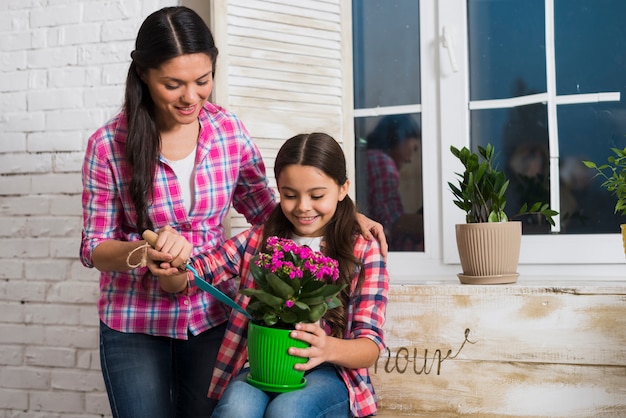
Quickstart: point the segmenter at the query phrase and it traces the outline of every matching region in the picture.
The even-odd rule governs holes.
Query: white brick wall
[[[92,417],[111,416],[99,367],[96,301],[98,292],[97,271],[85,269],[77,259],[81,229],[80,172],[86,138],[120,107],[130,53],[139,24],[149,13],[162,7],[181,3],[174,0],[65,0],[51,1],[21,0],[0,0],[0,266],[0,417]]]
[[[233,0],[0,0],[0,418],[70,418],[111,416],[99,368],[97,299],[98,293],[98,272],[84,268],[78,259],[81,232],[80,171],[87,137],[121,107],[124,83],[138,27],[147,15],[164,6],[185,4],[207,13],[211,1],[218,13],[215,31],[223,70],[216,78],[217,103],[228,107],[242,118],[259,143],[269,168],[281,141],[300,131],[325,130],[339,138],[351,137],[352,123],[344,114],[342,45],[336,41],[342,26],[341,1],[309,1],[301,14],[286,13],[278,19],[288,24],[283,35],[276,35],[252,15],[233,19],[222,14],[253,5],[257,13],[275,15],[285,11],[280,2]],[[255,42],[267,36],[288,36],[313,13],[311,19],[329,20],[323,32],[328,39],[321,48],[314,37],[296,37],[303,45],[286,43],[280,52],[290,56],[301,49],[317,51],[307,74],[293,70],[291,60],[277,59],[277,51],[263,51]],[[314,113],[304,104],[318,71],[328,72],[331,64],[332,99],[314,105]],[[277,73],[258,71],[248,75],[251,58],[259,59],[261,68],[270,68]],[[268,76],[271,80],[294,78],[292,83],[267,83]],[[246,227],[245,220],[233,223],[235,228]],[[326,80],[322,80],[319,88],[326,89]],[[297,1],[287,9],[293,13]],[[284,87],[283,95],[275,96]]]

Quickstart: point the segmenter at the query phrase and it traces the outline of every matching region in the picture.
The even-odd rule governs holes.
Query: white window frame
[[[457,182],[455,173],[461,170],[460,164],[449,151],[450,146],[470,146],[469,111],[470,107],[468,66],[466,0],[420,0],[420,18],[421,84],[422,98],[421,102],[425,247],[425,252],[390,252],[387,265],[394,283],[422,283],[429,280],[458,282],[456,274],[460,272],[454,225],[465,222],[463,213],[453,204],[448,182]],[[548,276],[553,280],[578,278],[591,281],[624,276],[625,257],[617,224],[615,234],[580,235],[525,235],[522,239],[519,270],[521,276]],[[554,68],[548,70],[549,77],[548,106],[552,106],[551,117],[555,118],[557,99],[554,93]],[[551,7],[553,0],[548,0],[546,17],[549,39],[552,23]],[[604,97],[612,101],[616,97]]]

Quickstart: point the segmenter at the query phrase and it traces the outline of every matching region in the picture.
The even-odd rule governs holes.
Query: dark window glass
[[[362,1],[353,1],[353,49],[354,71],[354,105],[356,109],[413,104],[420,104],[421,96],[420,86],[419,11],[419,2],[414,0],[374,0]]]
[[[555,43],[557,95],[573,94],[621,91],[622,97],[626,91],[626,0],[555,0]],[[625,109],[621,100],[621,110]]]
[[[558,107],[560,167],[559,165],[562,226],[563,233],[617,233],[619,224],[626,223],[626,217],[614,213],[615,198],[601,186],[602,181],[601,177],[593,178],[595,172],[582,165],[582,160],[591,160],[600,164],[606,162],[613,146],[622,149],[626,146],[626,111],[621,100],[618,104],[611,102],[590,104],[562,105]]]
[[[546,91],[545,31],[544,0],[468,0],[470,91],[470,101],[508,98]]]
[[[616,225],[626,222],[626,217],[614,214],[615,198],[600,186],[602,179],[592,177],[594,173],[581,164],[581,160],[591,160],[603,164],[611,153],[610,147],[625,148],[626,144],[626,28],[623,21],[626,14],[626,2],[622,0],[556,0],[555,5],[555,45],[557,94],[570,95],[609,92],[620,92],[620,101],[558,106],[558,113],[562,220],[564,233],[616,233]]]
[[[355,118],[356,176],[356,194],[359,210],[384,225],[391,251],[423,251],[424,247],[422,210],[421,133],[421,118],[419,113],[369,117],[359,117]],[[354,0],[353,8],[354,109],[379,109],[381,113],[390,113],[384,109],[390,106],[417,105],[421,103],[420,73],[419,0]]]
[[[497,154],[496,161],[497,168],[505,173],[510,182],[506,193],[507,199],[506,213],[509,218],[514,218],[524,203],[531,205],[536,202],[550,203],[550,186],[549,182],[550,166],[547,121],[547,110],[545,104],[534,104],[506,109],[480,110],[471,112],[471,134],[473,146],[486,146],[488,142],[494,146]],[[515,218],[523,221],[523,234],[548,233],[551,226],[539,216],[524,216]]]
[[[404,114],[402,115],[389,115],[381,117],[359,118],[355,120],[355,130],[357,141],[357,200],[361,212],[383,224],[388,239],[390,251],[424,251],[422,204],[423,200],[422,185],[421,127],[419,114]]]
[[[582,165],[582,160],[592,160],[598,163],[605,162],[613,147],[624,148],[626,144],[626,106],[624,100],[626,89],[626,51],[626,29],[622,17],[626,15],[626,2],[619,0],[554,0],[554,16],[555,60],[557,95],[557,109],[556,118],[558,138],[551,138],[558,148],[550,151],[547,107],[545,102],[506,109],[477,110],[471,112],[471,143],[473,147],[491,142],[499,153],[498,162],[510,178],[506,212],[511,217],[523,202],[530,203],[537,200],[549,203],[551,185],[558,185],[561,222],[561,233],[615,233],[616,225],[626,222],[625,218],[614,214],[615,199],[600,186],[601,180],[592,176],[596,173]],[[468,0],[470,79],[470,95],[472,100],[482,100],[518,97],[547,91],[545,51],[545,5],[543,0]],[[619,93],[620,101],[597,101],[591,98],[590,103],[565,104],[565,95],[570,95],[566,100],[578,100],[576,94]],[[547,223],[536,222],[536,217],[524,217],[524,233],[548,232]],[[558,156],[558,181],[550,178],[550,155]]]

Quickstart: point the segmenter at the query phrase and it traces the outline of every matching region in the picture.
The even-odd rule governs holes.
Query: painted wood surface
[[[435,417],[479,416],[487,417],[626,417],[626,284],[569,282],[558,286],[542,286],[540,281],[506,286],[471,286],[456,284],[391,286],[385,334],[388,347],[370,371],[379,397],[380,417],[426,416]]]

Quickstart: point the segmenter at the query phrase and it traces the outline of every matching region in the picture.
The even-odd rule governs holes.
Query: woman
[[[80,254],[83,265],[101,270],[99,303],[101,368],[114,417],[210,417],[215,401],[207,398],[208,387],[230,309],[193,285],[176,294],[163,291],[145,266],[147,245],[141,238],[142,231],[170,225],[192,243],[194,253],[206,252],[225,241],[223,221],[232,206],[253,225],[263,224],[276,204],[273,192],[269,187],[260,153],[242,123],[230,112],[209,102],[218,52],[210,30],[196,13],[186,7],[167,7],[148,16],[140,27],[127,76],[123,109],[89,138],[83,166],[83,213],[84,223]],[[177,247],[165,248],[173,265],[180,266],[190,256]],[[220,286],[225,294],[235,295],[236,287],[231,281]]]

